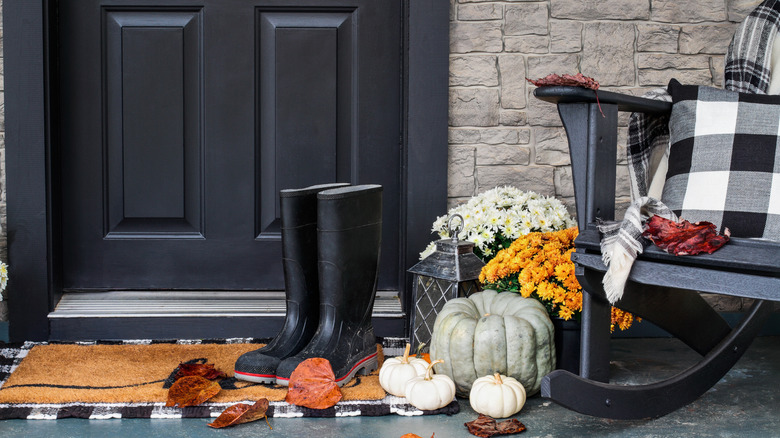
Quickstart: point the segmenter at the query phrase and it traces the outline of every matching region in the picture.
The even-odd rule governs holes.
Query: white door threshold
[[[110,292],[73,292],[64,294],[53,312],[49,313],[49,319],[87,318],[142,318],[159,317],[163,318],[208,317],[283,317],[285,313],[284,292],[231,292],[191,291],[112,291]],[[397,291],[379,291],[376,298],[373,313],[373,318],[401,318],[405,316]]]

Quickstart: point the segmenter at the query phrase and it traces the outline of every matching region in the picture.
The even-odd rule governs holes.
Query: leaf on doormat
[[[196,406],[210,399],[220,392],[221,388],[218,382],[209,380],[200,376],[188,376],[177,380],[170,388],[168,392],[168,399],[165,406],[174,406],[178,405],[179,407]]]
[[[225,378],[228,376],[224,372],[215,368],[215,364],[209,363],[180,363],[177,369],[176,378],[177,380],[183,377],[190,376],[200,376],[210,380],[216,380],[221,378]]]
[[[267,418],[266,413],[269,406],[269,402],[266,398],[262,398],[252,405],[242,403],[238,403],[227,408],[211,423],[206,424],[213,428],[222,428],[236,425],[255,421],[263,418]]]
[[[470,434],[480,437],[491,437],[497,435],[503,435],[516,434],[525,431],[526,427],[516,419],[505,420],[497,423],[496,420],[491,417],[484,415],[480,415],[477,419],[464,424],[468,429]]]
[[[702,253],[711,254],[729,241],[730,231],[726,228],[723,235],[719,235],[714,224],[704,221],[693,224],[686,220],[675,222],[656,215],[648,221],[647,229],[643,232],[643,236],[650,239],[656,245],[668,253],[675,255],[694,255]]]
[[[287,403],[314,409],[324,409],[332,407],[341,400],[342,394],[337,384],[329,360],[322,358],[310,358],[300,363],[290,376],[288,392],[285,399]]]
[[[547,86],[577,86],[594,90],[594,91],[599,89],[599,83],[594,79],[579,73],[572,75],[568,74],[560,75],[552,73],[542,78],[533,80],[526,77],[527,81],[538,87]]]

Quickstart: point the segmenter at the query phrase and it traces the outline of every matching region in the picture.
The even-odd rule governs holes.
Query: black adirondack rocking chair
[[[661,114],[671,111],[671,103],[602,91],[598,91],[599,109],[595,91],[576,87],[551,86],[534,89],[535,97],[556,104],[569,140],[579,233],[572,259],[576,267],[576,275],[583,288],[582,333],[580,375],[558,369],[544,377],[541,394],[568,408],[584,414],[615,419],[637,419],[662,416],[692,402],[718,382],[742,356],[773,310],[773,301],[780,301],[780,243],[763,240],[733,238],[727,245],[710,255],[673,256],[651,246],[634,262],[623,297],[616,305],[652,322],[678,338],[702,356],[699,362],[671,378],[651,384],[627,386],[609,383],[610,306],[605,297],[602,280],[607,268],[602,261],[596,219],[614,219],[615,202],[617,129],[619,111]],[[738,326],[733,328],[699,296],[699,291],[757,299]]]

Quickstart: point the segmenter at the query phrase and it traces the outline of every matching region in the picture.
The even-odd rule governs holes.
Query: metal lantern
[[[447,226],[450,238],[437,240],[436,251],[408,270],[415,275],[412,291],[412,299],[415,306],[411,321],[412,332],[409,338],[414,351],[420,343],[430,344],[435,319],[448,299],[459,297],[465,297],[480,290],[478,279],[484,263],[473,253],[474,243],[466,241],[459,241],[457,236],[463,226],[464,220],[460,215],[455,214],[449,218]],[[455,218],[460,219],[460,225],[453,229],[452,223]]]

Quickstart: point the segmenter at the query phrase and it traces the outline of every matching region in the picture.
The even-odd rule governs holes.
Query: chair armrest
[[[619,111],[636,112],[641,112],[651,114],[661,114],[670,113],[672,106],[671,102],[655,100],[612,92],[606,91],[596,91],[582,87],[568,86],[545,86],[534,89],[534,96],[542,100],[553,103],[596,103],[598,98],[598,102],[605,104],[616,104]]]

